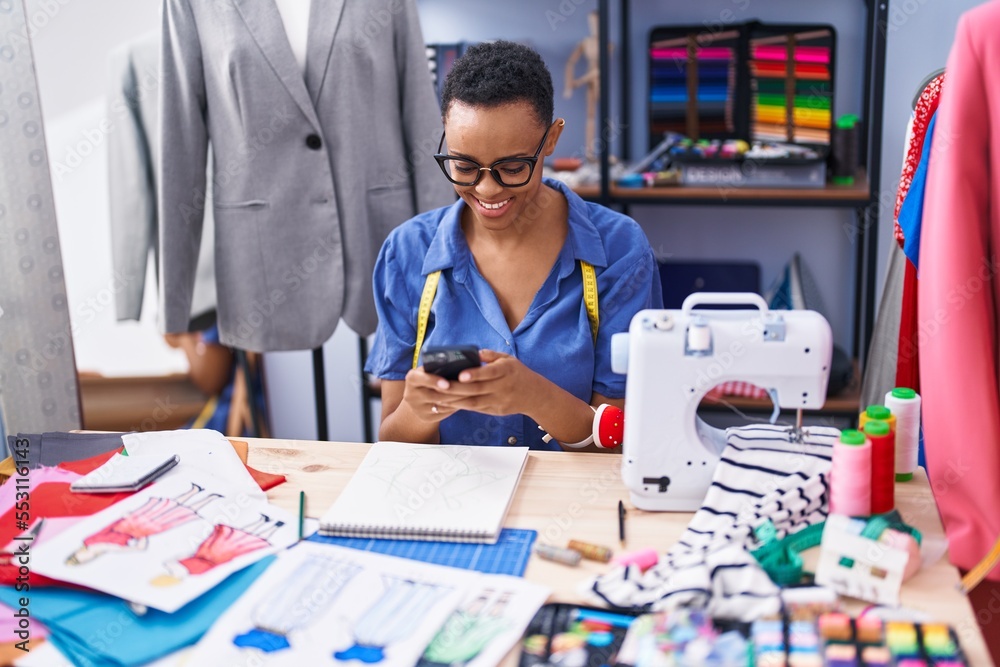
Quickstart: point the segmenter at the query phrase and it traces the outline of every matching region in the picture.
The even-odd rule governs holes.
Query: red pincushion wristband
[[[603,404],[597,408],[591,407],[595,414],[592,429],[592,434],[584,440],[577,443],[561,443],[566,447],[577,449],[585,447],[591,444],[596,444],[598,448],[608,449],[620,446],[622,442],[624,423],[624,413],[622,409],[610,404]],[[547,433],[542,438],[546,444],[553,439],[551,435]],[[539,424],[539,430],[545,430]]]
[[[608,404],[602,404],[595,412],[593,427],[593,439],[598,448],[614,448],[620,446],[623,440],[624,420],[624,411],[616,406]]]

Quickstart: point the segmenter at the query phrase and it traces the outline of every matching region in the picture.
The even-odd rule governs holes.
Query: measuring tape
[[[580,263],[583,279],[583,295],[591,330],[593,340],[596,344],[598,334],[599,326],[598,296],[596,274],[594,267],[590,264],[580,259]]]
[[[825,522],[820,522],[781,539],[773,539],[751,553],[775,584],[782,586],[790,586],[800,582],[803,572],[803,562],[799,552],[821,545]],[[769,533],[773,536],[776,532],[773,524],[769,520],[755,530],[758,536]]]
[[[418,311],[417,334],[413,357],[412,368],[418,368],[420,352],[425,337],[430,314],[431,307],[435,296],[441,273],[440,269],[431,273],[427,276],[420,301]]]
[[[440,269],[427,275],[419,304],[418,311],[416,339],[412,362],[412,368],[419,367],[420,353],[427,331],[431,308],[435,297],[441,274]],[[583,260],[579,260],[583,278],[583,296],[593,340],[596,344],[599,326],[599,312],[596,273],[594,267]]]

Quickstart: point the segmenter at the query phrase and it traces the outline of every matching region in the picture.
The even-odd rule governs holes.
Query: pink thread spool
[[[871,461],[872,448],[871,443],[862,432],[855,430],[844,430],[839,441],[834,445],[833,460],[830,476],[830,511],[834,513],[850,516],[869,516],[871,512]]]
[[[654,548],[647,548],[618,555],[610,562],[614,565],[622,565],[620,566],[634,565],[644,572],[658,563],[659,554]]]

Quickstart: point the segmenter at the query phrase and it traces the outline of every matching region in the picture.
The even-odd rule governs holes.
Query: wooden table
[[[652,547],[663,553],[677,541],[691,518],[691,514],[647,512],[632,508],[620,476],[620,454],[531,452],[505,526],[538,530],[538,541],[562,546],[572,538],[616,548],[618,544],[617,502],[623,498],[627,508],[626,549]],[[299,490],[306,491],[306,516],[318,517],[333,503],[370,446],[366,444],[250,439],[248,464],[263,471],[285,475],[289,481],[268,492],[273,503],[297,513]],[[960,576],[944,557],[922,570],[903,586],[903,604],[953,624],[972,666],[992,664],[968,599],[955,588]],[[928,541],[943,540],[943,530],[926,476],[919,471],[912,482],[897,485],[897,505],[905,520],[919,529]],[[554,591],[552,599],[567,602],[583,602],[575,589],[584,578],[602,572],[605,566],[584,560],[579,567],[572,568],[537,558],[530,559],[525,578],[546,585]]]

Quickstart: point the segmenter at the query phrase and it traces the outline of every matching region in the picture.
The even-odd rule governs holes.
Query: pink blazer
[[[948,535],[951,561],[967,570],[985,556],[1000,533],[1000,402],[998,358],[998,326],[1000,322],[1000,1],[993,0],[962,15],[947,65],[948,84],[942,95],[932,147],[921,239],[918,292],[920,364],[926,456],[935,498]],[[989,578],[1000,581],[1000,567]]]

